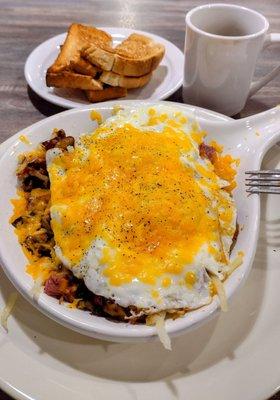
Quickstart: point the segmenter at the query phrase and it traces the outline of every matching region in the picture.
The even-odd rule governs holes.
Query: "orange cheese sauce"
[[[72,266],[80,262],[87,251],[96,238],[102,238],[107,244],[101,261],[107,265],[104,272],[112,286],[131,282],[134,278],[152,286],[162,276],[164,287],[171,285],[171,279],[166,279],[167,274],[181,274],[186,264],[191,264],[203,244],[219,238],[219,225],[217,218],[212,219],[206,211],[213,206],[195,180],[193,170],[185,166],[179,159],[182,152],[186,152],[192,147],[190,140],[185,134],[179,135],[170,123],[162,134],[148,131],[144,132],[130,125],[115,129],[113,134],[103,136],[99,133],[106,133],[103,128],[97,129],[94,134],[85,136],[81,139],[88,153],[77,147],[72,153],[65,153],[54,158],[49,168],[51,183],[51,206],[59,211],[60,218],[51,220],[56,242]],[[196,277],[192,272],[185,277],[188,285],[194,284]],[[62,169],[64,174],[58,174]]]

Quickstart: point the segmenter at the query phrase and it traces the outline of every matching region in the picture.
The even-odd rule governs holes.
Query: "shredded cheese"
[[[165,322],[166,312],[164,311],[154,314],[153,314],[147,317],[146,322],[147,325],[155,325],[155,326],[157,330],[158,336],[161,342],[166,350],[172,350],[170,337],[169,336],[166,330]]]
[[[20,135],[19,138],[21,142],[25,144],[30,145],[31,143],[28,138],[24,135]]]
[[[16,292],[12,292],[9,296],[7,303],[3,310],[0,313],[0,323],[3,328],[8,332],[8,328],[7,323],[8,317],[10,316],[13,309],[15,305],[18,295]]]
[[[73,309],[77,308],[79,301],[83,299],[77,298],[75,299],[74,299],[72,303],[70,303],[66,306],[69,306],[67,307]]]
[[[220,301],[221,310],[225,312],[229,311],[228,310],[228,304],[225,291],[224,289],[224,285],[223,284],[218,277],[214,276],[211,277],[211,278],[216,290],[218,296]]]
[[[98,124],[99,126],[102,122],[102,115],[98,112],[96,110],[93,110],[90,112],[90,116],[91,120],[96,121]]]
[[[123,106],[122,108],[121,106],[116,104],[116,105],[113,106],[111,113],[113,116],[117,114],[119,111],[123,110]]]
[[[34,284],[32,288],[31,289],[30,293],[32,296],[34,301],[38,301],[41,292],[41,288],[43,284],[43,280],[41,276],[38,277],[38,278],[34,280]]]
[[[232,274],[234,270],[240,266],[242,264],[243,260],[243,256],[244,256],[243,252],[238,252],[237,256],[235,257],[233,261],[232,260],[228,266],[227,270],[227,274],[228,276]]]

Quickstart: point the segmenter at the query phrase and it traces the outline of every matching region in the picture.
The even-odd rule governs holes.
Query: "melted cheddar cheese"
[[[91,135],[84,136],[81,140],[82,144],[73,151],[54,157],[48,168],[51,181],[51,193],[52,213],[59,216],[51,218],[56,243],[71,266],[79,264],[96,238],[102,238],[107,244],[101,261],[107,265],[104,272],[111,285],[118,286],[136,279],[152,286],[158,278],[171,274],[180,275],[185,265],[192,263],[201,246],[217,239],[219,231],[219,221],[208,214],[212,204],[196,181],[194,170],[185,166],[180,160],[181,153],[190,151],[191,145],[189,136],[172,129],[176,123],[171,124],[165,115],[158,117],[150,111],[150,124],[155,123],[152,118],[159,118],[167,123],[162,134],[141,130],[129,124],[116,128],[112,135],[100,128]],[[197,279],[192,272],[185,279],[186,285],[193,285]],[[194,139],[201,141],[205,133],[200,133]],[[167,288],[171,282],[165,279],[164,284]]]

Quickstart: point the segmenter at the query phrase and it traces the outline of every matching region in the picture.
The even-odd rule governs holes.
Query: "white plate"
[[[278,196],[263,197],[261,232],[256,260],[253,269],[245,286],[234,299],[228,313],[215,318],[204,326],[173,341],[173,352],[167,352],[157,343],[129,344],[110,344],[85,337],[64,328],[46,318],[32,307],[22,298],[18,301],[15,311],[9,321],[9,335],[0,330],[0,360],[6,360],[0,363],[0,386],[18,399],[41,399],[50,398],[57,400],[66,397],[70,400],[104,399],[145,400],[157,397],[163,400],[179,399],[204,400],[206,392],[208,398],[219,400],[229,399],[258,400],[267,398],[279,386],[280,350],[278,344],[280,332],[280,319],[278,311],[280,271],[279,266],[279,252],[280,214]],[[212,129],[217,124],[225,122],[231,124],[231,119],[200,109],[194,109],[203,126]],[[0,281],[0,302],[2,306],[8,296],[14,289],[1,272]],[[280,164],[279,148],[275,147],[270,152],[264,165],[265,168],[274,168]],[[257,137],[249,124],[248,135],[244,137],[243,147],[252,139]],[[13,142],[19,138],[14,137],[0,148],[3,155]],[[271,117],[271,112],[263,117]]]
[[[148,99],[153,101],[165,99],[173,94],[182,84],[184,57],[182,51],[169,41],[159,36],[146,32],[123,28],[100,27],[112,35],[114,45],[118,44],[126,38],[132,33],[138,33],[149,36],[157,42],[165,46],[166,53],[160,65],[154,73],[150,82],[142,88],[129,90],[126,99],[131,100],[135,99],[142,100]],[[47,69],[54,61],[58,54],[60,45],[63,44],[66,37],[66,32],[52,38],[44,42],[32,51],[26,62],[24,71],[26,80],[30,87],[41,97],[50,102],[65,108],[75,108],[84,106],[89,104],[82,91],[77,90],[48,88],[45,82],[45,78]]]

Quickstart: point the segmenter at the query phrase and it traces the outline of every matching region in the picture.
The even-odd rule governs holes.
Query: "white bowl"
[[[16,197],[16,181],[15,171],[17,164],[17,157],[20,153],[30,150],[40,142],[49,138],[53,128],[63,128],[68,135],[77,136],[82,133],[91,132],[97,124],[90,119],[91,106],[86,108],[70,110],[45,119],[23,130],[10,139],[5,153],[0,160],[1,197],[0,202],[0,257],[4,271],[14,285],[26,299],[47,316],[67,327],[88,336],[106,340],[122,342],[131,342],[152,340],[157,337],[155,328],[142,325],[135,325],[113,322],[81,310],[71,309],[64,304],[60,305],[57,300],[42,293],[38,301],[33,298],[30,292],[33,285],[33,279],[24,271],[27,261],[22,251],[9,219],[12,213],[11,199]],[[279,131],[280,123],[280,109],[276,108],[250,118],[235,121],[222,115],[196,107],[174,103],[164,102],[176,107],[186,114],[196,118],[200,123],[202,128],[208,131],[208,140],[215,139],[224,146],[224,151],[240,158],[240,163],[237,180],[238,184],[234,194],[238,210],[238,221],[242,228],[233,252],[232,257],[239,251],[245,252],[243,264],[225,281],[225,288],[228,299],[244,281],[250,270],[255,252],[258,235],[259,221],[259,200],[258,195],[248,196],[245,191],[244,182],[244,170],[259,169],[263,155],[267,150],[280,139]],[[219,299],[215,296],[211,304],[190,312],[183,317],[166,322],[167,332],[172,336],[179,335],[204,323],[214,316],[219,309]],[[102,114],[104,119],[111,115],[112,107],[117,104],[134,109],[139,106],[159,104],[160,102],[155,103],[139,101],[105,102],[93,108]],[[22,133],[32,142],[31,146],[23,143],[19,138]]]

